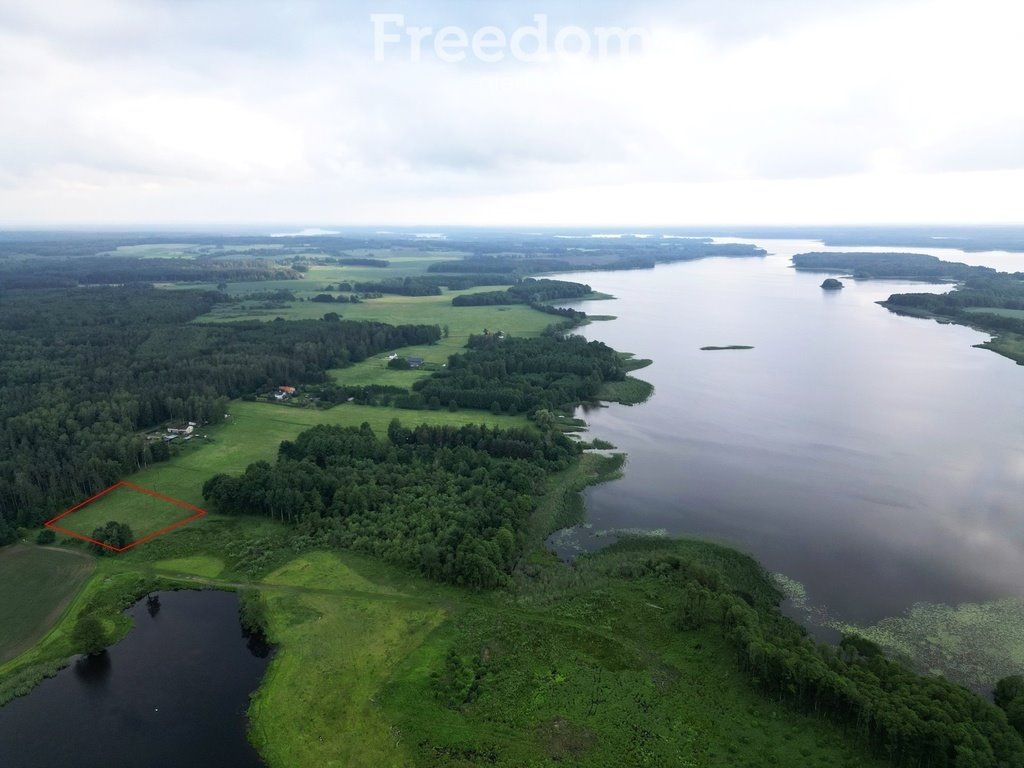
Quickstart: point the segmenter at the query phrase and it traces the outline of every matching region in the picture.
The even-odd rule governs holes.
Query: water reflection
[[[630,455],[624,478],[586,491],[590,529],[561,540],[562,551],[608,544],[607,530],[642,528],[708,537],[737,545],[807,586],[810,599],[846,619],[863,623],[901,612],[917,601],[957,603],[1021,594],[1024,583],[1024,534],[1019,499],[1024,477],[1024,369],[991,352],[971,348],[989,337],[972,329],[897,316],[875,305],[896,291],[948,291],[950,286],[846,280],[844,291],[821,291],[821,275],[795,272],[789,264],[793,253],[822,249],[820,244],[803,241],[759,241],[773,255],[762,259],[711,259],[643,271],[568,274],[619,300],[578,305],[595,314],[615,314],[619,320],[588,325],[582,333],[656,362],[638,375],[656,385],[655,395],[645,406],[600,408],[586,412],[594,436],[608,439]],[[702,345],[754,345],[743,352],[702,352]],[[985,264],[985,254],[967,254],[962,261]]]
[[[220,768],[224,766],[254,768],[263,765],[246,738],[248,697],[256,689],[266,667],[269,650],[264,643],[253,643],[240,633],[237,598],[233,593],[211,592],[167,592],[150,595],[130,610],[135,626],[127,637],[103,653],[79,660],[23,697],[0,709],[0,764],[5,768],[47,768],[64,765],[80,768],[110,768],[114,766],[145,766],[149,768]]]
[[[85,656],[76,660],[73,665],[74,674],[83,685],[93,688],[97,688],[107,681],[111,668],[111,660],[110,655],[106,650],[97,654]]]

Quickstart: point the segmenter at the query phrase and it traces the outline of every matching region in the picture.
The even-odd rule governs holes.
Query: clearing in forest
[[[115,552],[122,552],[200,518],[207,514],[204,510],[183,501],[125,481],[121,481],[92,497],[69,509],[45,523],[46,527],[63,534],[98,545]],[[130,542],[114,545],[96,539],[92,533],[112,521],[129,525],[134,536]]]

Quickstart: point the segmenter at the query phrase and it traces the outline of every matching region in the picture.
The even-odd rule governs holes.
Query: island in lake
[[[844,284],[840,281],[834,278],[828,278],[823,281],[820,287],[826,290],[839,290],[844,288]]]
[[[701,351],[715,351],[738,350],[747,350],[754,349],[754,346],[742,345],[729,345],[725,346],[707,346],[701,347]]]

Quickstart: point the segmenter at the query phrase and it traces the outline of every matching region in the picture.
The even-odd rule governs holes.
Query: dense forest
[[[88,258],[0,260],[0,289],[72,287],[83,285],[115,285],[133,283],[172,282],[206,282],[284,280],[297,279],[300,275],[294,270],[263,259],[233,259],[229,260],[173,258],[141,258],[101,255]]]
[[[548,301],[582,298],[592,293],[592,289],[589,285],[557,280],[527,278],[503,291],[493,291],[455,296],[452,301],[453,306],[482,306],[524,304],[530,305]]]
[[[535,338],[505,338],[497,334],[471,335],[466,353],[451,356],[445,369],[415,383],[413,387],[418,404],[426,403],[491,410],[495,412],[532,412],[538,409],[561,410],[595,399],[603,383],[624,380],[627,372],[618,353],[601,342],[589,342],[578,336],[563,337],[551,334]]]
[[[814,252],[794,255],[792,259],[797,270],[851,273],[856,278],[895,278],[934,281],[961,280],[988,277],[998,274],[995,270],[987,267],[971,266],[957,262],[947,262],[930,255],[909,253],[877,253],[855,252],[839,253]]]
[[[387,441],[380,440],[365,423],[361,429],[319,426],[281,445],[276,465],[262,462],[251,465],[240,478],[217,474],[204,485],[203,494],[211,508],[224,514],[259,514],[300,525],[330,544],[349,548],[413,568],[430,578],[480,588],[504,585],[523,548],[525,528],[548,472],[564,469],[581,451],[579,445],[558,432],[540,433],[532,429],[502,430],[473,425],[461,428],[422,425],[410,431],[394,420],[388,430]]]
[[[608,577],[661,582],[663,595],[678,595],[676,623],[681,631],[717,624],[733,646],[740,667],[755,686],[773,700],[786,701],[804,712],[833,721],[897,766],[940,768],[1006,768],[1024,765],[1024,741],[1001,710],[969,691],[938,676],[922,676],[885,657],[872,642],[848,635],[838,647],[815,642],[802,627],[777,611],[778,598],[757,563],[733,550],[709,550],[706,544],[635,539],[614,546],[599,559]],[[1006,709],[1024,697],[1024,685],[1011,678],[1001,684]],[[714,558],[696,562],[687,556],[688,549],[714,553]]]
[[[525,259],[512,256],[480,256],[461,260],[440,262],[430,265],[428,271],[433,273],[460,274],[464,273],[497,274],[532,273],[566,271],[573,269],[571,262],[562,259],[538,258]]]
[[[166,445],[149,443],[138,431],[171,420],[216,421],[223,417],[228,400],[264,386],[324,381],[325,371],[389,349],[436,341],[441,335],[437,326],[391,326],[375,323],[306,321],[209,325],[188,323],[224,299],[216,292],[164,291],[146,287],[99,287],[66,290],[0,291],[0,535],[9,540],[12,525],[34,525],[67,505],[101,489],[128,473],[166,457]]]
[[[486,253],[478,245],[466,259],[433,263],[427,270],[433,273],[453,273],[502,274],[517,279],[529,274],[576,270],[608,270],[653,268],[656,264],[691,260],[715,256],[742,257],[766,256],[766,251],[753,245],[732,243],[719,244],[705,238],[648,239],[588,238],[586,248],[579,247],[577,238],[538,238],[528,243],[519,243],[514,249],[498,244],[495,253]]]

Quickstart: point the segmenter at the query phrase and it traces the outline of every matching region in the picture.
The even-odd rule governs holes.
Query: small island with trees
[[[840,290],[844,288],[844,284],[836,278],[827,278],[822,283],[820,287],[825,290]]]

